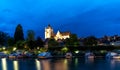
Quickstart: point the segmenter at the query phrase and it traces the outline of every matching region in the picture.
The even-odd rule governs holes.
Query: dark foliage
[[[85,46],[96,46],[97,44],[97,38],[93,36],[88,36],[90,37],[85,38],[83,42]]]
[[[6,45],[7,44],[7,40],[9,36],[8,35],[8,34],[1,31],[0,32],[0,45]]]
[[[22,26],[19,24],[18,24],[15,31],[14,36],[14,40],[16,44],[18,41],[23,41],[24,40],[24,36]]]
[[[48,41],[48,47],[56,47],[60,44],[53,38],[50,38]]]
[[[44,43],[42,39],[39,37],[36,38],[38,39],[34,42],[36,42],[36,46],[39,47],[44,47]]]
[[[9,37],[7,42],[8,46],[13,46],[14,44],[14,38],[10,37]]]
[[[76,34],[71,34],[69,39],[68,37],[65,41],[64,39],[64,42],[66,46],[71,46],[75,47],[79,46],[79,41]]]
[[[30,49],[34,49],[36,47],[35,42],[35,41],[30,40],[32,41],[27,41],[27,45]]]

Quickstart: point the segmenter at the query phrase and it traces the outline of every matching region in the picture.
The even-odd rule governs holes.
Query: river
[[[3,58],[1,59],[0,60],[0,70],[120,70],[120,60],[100,59],[88,59],[90,60],[81,58],[65,59],[43,59],[45,60],[41,59],[43,60],[31,59],[26,59],[12,60],[4,58]]]

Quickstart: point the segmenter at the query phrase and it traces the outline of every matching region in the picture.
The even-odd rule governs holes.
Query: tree
[[[93,46],[97,45],[97,38],[93,36],[88,36],[90,37],[85,38],[83,42],[85,44],[83,45],[89,46]]]
[[[53,38],[50,38],[48,41],[48,47],[56,47],[60,44]]]
[[[28,30],[27,33],[27,46],[31,49],[32,49],[36,48],[35,39],[35,37],[34,39],[35,34],[33,30]]]
[[[14,38],[10,37],[9,37],[7,42],[8,46],[13,46],[14,44]]]
[[[39,37],[37,37],[36,44],[37,47],[43,47],[44,45],[44,44],[43,40]]]
[[[17,49],[23,49],[26,43],[25,41],[18,41],[17,43],[16,41],[15,47],[17,47]]]
[[[76,34],[71,34],[69,39],[68,37],[64,42],[67,47],[70,46],[76,47],[79,46],[79,41]]]
[[[35,34],[33,30],[28,30],[27,33],[27,40],[30,41],[34,41],[36,39],[34,38]]]
[[[14,40],[16,44],[18,41],[23,41],[24,40],[24,36],[22,26],[19,24],[18,24],[15,31],[14,36]]]
[[[31,41],[27,41],[27,46],[31,49],[32,49],[36,48],[35,41],[29,40]]]
[[[0,32],[0,45],[3,46],[1,45],[6,45],[7,44],[7,40],[9,36],[8,35],[8,34],[1,31]]]

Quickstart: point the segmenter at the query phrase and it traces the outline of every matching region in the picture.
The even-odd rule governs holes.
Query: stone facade
[[[70,38],[70,32],[61,32],[58,30],[56,34],[54,33],[53,29],[49,24],[45,29],[45,39],[49,38],[47,39],[52,38],[54,38],[56,40],[61,39],[62,40],[63,39]]]

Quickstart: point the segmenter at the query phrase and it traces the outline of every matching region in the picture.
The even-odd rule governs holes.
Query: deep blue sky
[[[77,35],[80,37],[88,36],[90,35],[94,35],[98,37],[100,37],[104,35],[109,35],[120,34],[120,0],[0,0],[0,30],[8,33],[12,36],[13,36],[15,29],[15,28],[19,22],[23,27],[25,33],[28,29],[31,29],[35,31],[37,37],[38,36],[44,36],[44,27],[48,25],[49,24],[54,27],[55,33],[58,29],[61,31],[70,31],[73,33],[79,34]]]

